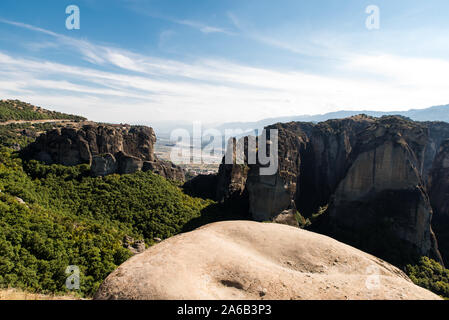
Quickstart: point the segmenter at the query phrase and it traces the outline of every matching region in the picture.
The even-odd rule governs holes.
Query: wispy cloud
[[[200,22],[188,20],[184,20],[168,19],[171,21],[178,24],[188,26],[196,29],[206,34],[213,33],[221,33],[229,35],[234,35],[236,34],[223,28],[221,28],[204,24]]]
[[[62,36],[58,34],[48,30],[34,26],[20,22],[8,20],[6,19],[0,18],[0,22],[3,23],[15,26],[33,31],[34,31],[47,34],[56,37],[62,37]]]
[[[136,13],[145,15],[149,17],[166,21],[176,24],[190,27],[199,31],[205,34],[209,34],[218,33],[224,34],[232,36],[236,34],[235,33],[225,28],[208,24],[203,22],[189,19],[178,19],[165,15],[159,14],[153,11],[149,11],[142,8],[141,3],[137,6],[132,3],[128,4],[128,8],[136,12]]]
[[[60,46],[71,46],[81,53],[82,58],[91,62],[90,67],[83,67],[30,58],[0,51],[0,87],[0,96],[7,98],[17,98],[45,106],[53,106],[63,111],[84,114],[93,120],[123,122],[149,122],[159,120],[201,120],[209,122],[240,120],[255,120],[276,115],[295,115],[334,111],[337,107],[349,109],[368,108],[383,110],[416,108],[447,103],[449,99],[445,78],[449,70],[449,62],[441,59],[411,59],[390,55],[354,55],[340,66],[340,75],[313,74],[297,70],[288,72],[250,66],[217,59],[199,59],[189,62],[164,59],[140,54],[119,48],[95,44],[88,41],[71,38],[54,32],[18,22],[1,22],[48,35]]]
[[[105,61],[96,52],[100,53],[106,49],[98,45],[94,45],[87,41],[74,38],[59,34],[49,30],[20,22],[0,18],[0,23],[3,23],[18,27],[50,36],[57,40],[57,44],[64,45],[73,48],[78,51],[83,55],[84,59],[90,62],[95,63],[102,63]]]
[[[344,54],[339,52],[335,48],[331,48],[324,42],[317,43],[316,41],[309,41],[306,39],[302,39],[301,42],[296,42],[283,40],[278,37],[269,35],[253,28],[244,23],[232,12],[228,12],[227,15],[231,22],[239,32],[239,36],[248,38],[252,40],[268,46],[284,50],[294,54],[318,57],[326,57],[331,54],[334,59]]]

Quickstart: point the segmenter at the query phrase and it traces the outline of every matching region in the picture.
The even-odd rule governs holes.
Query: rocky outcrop
[[[67,127],[51,130],[41,135],[23,151],[22,155],[27,158],[35,159],[50,164],[59,164],[70,166],[81,164],[91,164],[91,171],[93,176],[103,176],[113,173],[128,174],[141,170],[155,172],[169,179],[184,181],[184,171],[168,162],[160,161],[154,154],[154,145],[156,141],[156,137],[152,128],[143,126],[115,125],[105,125],[93,123],[79,127]]]
[[[104,176],[115,173],[118,171],[118,164],[116,159],[112,154],[108,153],[104,155],[94,155],[92,158],[91,171],[94,176]]]
[[[229,221],[208,225],[194,231],[178,235],[153,246],[142,253],[131,258],[110,274],[100,286],[93,299],[100,300],[162,300],[167,299],[180,300],[184,299],[193,300],[209,299],[214,300],[265,300],[375,300],[440,299],[437,295],[415,285],[410,280],[402,271],[382,260],[325,236],[286,225],[245,221]]]
[[[130,174],[141,170],[143,166],[143,160],[131,155],[126,154],[122,152],[118,152],[118,173],[123,174]]]
[[[363,143],[357,146],[358,150],[354,153],[355,157],[347,173],[338,186],[331,198],[326,224],[321,230],[334,237],[378,256],[385,257],[393,264],[402,265],[418,259],[421,256],[429,256],[440,261],[431,227],[432,209],[421,178],[415,155],[403,137],[396,130],[377,138],[364,136]]]
[[[142,165],[142,171],[146,172],[147,171],[151,171],[157,174],[162,176],[167,179],[178,181],[185,181],[185,174],[184,170],[180,167],[168,161],[160,160],[156,159],[155,161],[144,161]]]
[[[432,231],[433,195],[428,193],[431,167],[428,159],[434,159],[443,140],[449,138],[449,123],[420,123],[396,116],[377,118],[361,115],[345,119],[332,120],[317,124],[296,122],[272,125],[265,129],[277,129],[279,133],[279,168],[274,175],[266,176],[260,175],[258,165],[222,164],[217,177],[217,199],[222,202],[232,199],[247,203],[248,210],[254,219],[260,221],[272,220],[284,210],[297,210],[306,218],[316,217],[316,213],[325,211],[312,225],[315,230],[325,233],[381,257],[397,265],[413,262],[416,257],[425,255],[442,262],[435,236]],[[439,188],[437,192],[444,198],[444,194]]]
[[[131,251],[131,253],[135,255],[144,252],[146,248],[144,240],[136,240],[129,236],[125,236],[122,242],[123,247]]]
[[[297,219],[293,210],[285,210],[275,217],[272,222],[274,223],[283,224],[295,227],[299,227],[299,223]]]
[[[432,206],[434,211],[433,224],[436,235],[439,242],[439,248],[444,260],[445,264],[449,266],[449,140],[445,140],[441,145],[438,153],[434,161],[430,174],[430,178],[429,185],[430,183],[429,193]]]

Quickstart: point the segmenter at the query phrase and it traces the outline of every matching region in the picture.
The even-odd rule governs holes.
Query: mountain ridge
[[[280,117],[266,118],[258,121],[250,122],[228,122],[218,125],[217,129],[234,129],[253,130],[258,129],[260,132],[266,126],[278,123],[295,122],[321,122],[333,119],[341,119],[361,114],[365,114],[369,116],[378,117],[396,115],[407,117],[414,121],[438,121],[449,122],[449,104],[445,105],[433,106],[423,109],[410,109],[406,111],[383,111],[361,110],[352,111],[350,110],[341,110],[322,114],[310,115],[286,116]]]

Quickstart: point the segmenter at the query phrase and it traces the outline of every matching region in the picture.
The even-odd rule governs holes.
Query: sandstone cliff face
[[[156,141],[156,137],[152,128],[143,126],[113,125],[90,124],[79,127],[57,129],[49,131],[41,135],[22,152],[25,157],[35,159],[50,164],[59,164],[71,166],[85,163],[91,165],[92,176],[102,176],[114,173],[127,174],[141,170],[154,172],[170,179],[184,181],[184,173],[182,169],[171,164],[157,159],[154,153],[154,145]]]
[[[269,220],[286,210],[295,210],[295,204],[293,200],[297,191],[300,172],[301,162],[300,152],[304,152],[308,138],[305,132],[307,132],[311,129],[310,124],[304,124],[300,128],[296,127],[294,123],[287,123],[267,127],[267,130],[278,129],[278,152],[280,160],[278,169],[275,175],[260,175],[260,166],[254,165],[249,173],[247,187],[249,194],[249,204],[250,212],[255,220],[260,221]]]
[[[437,242],[432,230],[432,204],[435,208],[440,204],[431,199],[445,198],[444,188],[436,188],[429,198],[428,189],[432,164],[442,141],[449,138],[449,123],[419,123],[395,116],[376,118],[361,115],[341,120],[330,120],[320,124],[302,123],[277,124],[266,128],[279,129],[279,171],[273,176],[260,176],[257,165],[222,165],[219,170],[217,191],[219,202],[231,198],[245,200],[254,220],[272,220],[284,210],[299,210],[304,217],[310,217],[326,206],[326,211],[313,225],[315,229],[400,265],[410,262],[417,256],[429,256],[441,262]],[[433,167],[444,167],[435,163]],[[448,210],[443,206],[443,212]]]

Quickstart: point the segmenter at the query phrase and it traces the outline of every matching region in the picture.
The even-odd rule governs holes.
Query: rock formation
[[[439,244],[439,248],[444,260],[445,264],[449,266],[449,140],[445,140],[441,145],[438,153],[435,159],[431,170],[429,182],[430,186],[429,191],[431,202],[434,212],[433,225]]]
[[[389,299],[393,300],[420,299],[440,299],[437,295],[415,285],[410,280],[402,271],[384,261],[328,237],[285,225],[244,221],[215,223],[205,226],[192,232],[179,235],[168,239],[131,258],[108,276],[95,295],[93,299],[149,299],[153,300],[174,299],[190,299],[194,300],[209,299],[225,300],[229,299],[308,300],[326,299],[341,300]]]
[[[23,152],[24,157],[38,160],[50,164],[59,164],[71,166],[85,163],[91,165],[92,176],[102,176],[114,173],[126,174],[135,172],[139,170],[152,171],[169,179],[184,181],[184,174],[183,170],[169,162],[159,160],[154,154],[154,145],[156,141],[156,137],[152,128],[143,126],[115,125],[106,125],[94,123],[78,127],[67,127],[51,130],[39,136],[34,143],[30,144]]]
[[[276,223],[283,224],[295,227],[300,227],[297,218],[296,218],[294,210],[286,210],[282,212],[273,219],[273,223]]]
[[[259,221],[272,220],[285,210],[297,210],[306,218],[316,217],[316,213],[325,211],[312,225],[313,230],[330,235],[400,266],[414,261],[418,256],[429,256],[442,263],[435,236],[432,230],[432,206],[440,205],[431,199],[445,198],[445,191],[438,187],[429,195],[431,173],[443,166],[433,163],[442,142],[449,137],[449,124],[437,122],[427,123],[414,122],[399,116],[376,118],[360,115],[345,119],[331,120],[318,124],[295,122],[269,126],[265,129],[277,129],[279,133],[279,166],[276,175],[264,176],[259,174],[260,165],[242,164],[222,164],[217,177],[216,200],[223,202],[239,200],[245,204],[254,219]],[[447,208],[443,206],[443,210],[448,215]]]
[[[142,171],[151,171],[157,174],[162,176],[167,179],[184,182],[185,178],[185,173],[183,169],[168,161],[156,159],[155,161],[144,161],[142,165]]]
[[[144,240],[136,240],[133,238],[129,236],[125,236],[122,242],[123,247],[131,251],[132,254],[139,254],[145,251],[146,248]]]
[[[347,243],[352,244],[375,255],[386,257],[392,264],[403,265],[417,259],[421,256],[429,256],[440,261],[431,227],[432,209],[422,180],[417,166],[420,162],[415,158],[415,154],[406,141],[396,130],[376,136],[377,129],[361,133],[362,142],[356,148],[351,166],[331,197],[325,229],[326,234],[333,236]]]
[[[435,158],[439,152],[441,143],[449,138],[449,127],[448,123],[444,122],[425,122],[425,124],[428,129],[429,141],[427,145],[425,157],[424,168],[423,173],[426,179],[430,177],[430,172],[433,166]]]

